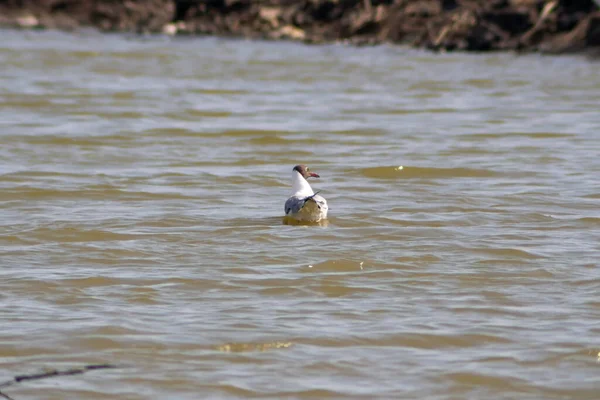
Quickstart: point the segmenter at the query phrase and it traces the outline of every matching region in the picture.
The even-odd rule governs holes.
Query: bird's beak
[[[310,177],[320,178],[320,177],[317,173],[311,172],[309,174]]]

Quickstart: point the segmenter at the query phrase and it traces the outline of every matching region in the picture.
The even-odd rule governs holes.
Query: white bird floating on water
[[[312,177],[319,178],[319,175],[310,171],[306,165],[297,165],[293,168],[292,175],[292,196],[286,201],[284,206],[286,217],[296,221],[305,222],[319,222],[327,218],[328,207],[326,199],[314,192],[306,179]]]

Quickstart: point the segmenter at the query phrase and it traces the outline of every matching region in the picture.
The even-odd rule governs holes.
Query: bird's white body
[[[318,222],[327,219],[328,206],[326,200],[321,196],[314,193],[309,183],[297,170],[292,171],[292,194],[285,204],[285,210],[286,216],[297,221],[312,222]]]

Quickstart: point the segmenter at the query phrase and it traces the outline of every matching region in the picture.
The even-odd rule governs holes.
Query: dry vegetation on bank
[[[83,26],[92,26],[104,31],[120,31],[194,35],[198,34],[271,39],[288,39],[316,43],[341,41],[356,44],[398,43],[433,49],[473,51],[506,50],[539,51],[554,53],[576,52],[600,46],[600,10],[595,0],[203,0],[0,0],[0,25],[28,29],[41,28],[73,30]]]

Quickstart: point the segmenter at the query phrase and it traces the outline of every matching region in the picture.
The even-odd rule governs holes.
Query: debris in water
[[[224,352],[237,352],[260,351],[265,351],[275,349],[287,348],[292,346],[292,342],[273,342],[271,343],[230,343],[218,346],[216,346],[216,350]]]
[[[63,370],[49,369],[43,372],[25,375],[20,375],[13,377],[14,378],[0,384],[0,397],[5,399],[12,400],[12,397],[3,392],[4,388],[29,381],[37,380],[56,377],[65,376],[77,375],[85,373],[89,371],[105,369],[110,369],[119,368],[119,366],[112,364],[93,364],[87,365],[78,368],[74,368]]]

